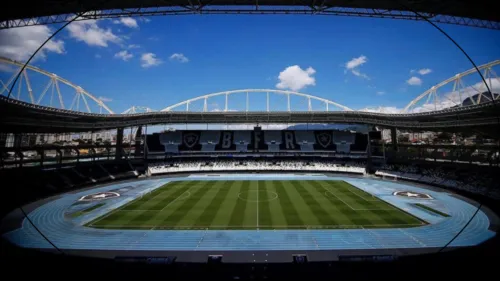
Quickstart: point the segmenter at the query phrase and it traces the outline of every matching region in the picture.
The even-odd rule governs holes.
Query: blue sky
[[[472,66],[453,44],[429,24],[424,22],[363,18],[291,15],[258,16],[254,15],[193,15],[189,16],[140,18],[119,20],[106,20],[73,23],[68,30],[63,30],[33,64],[67,79],[96,96],[112,99],[106,104],[116,112],[121,112],[134,105],[160,109],[189,98],[214,92],[250,88],[290,89],[332,100],[354,109],[381,106],[400,108],[430,87]],[[469,54],[478,65],[486,63],[500,58],[500,31],[449,25],[441,25]],[[23,60],[35,49],[25,38],[41,41],[59,26],[53,25],[47,27],[30,27],[0,31],[0,55]],[[262,108],[265,99],[252,100],[252,106]],[[5,82],[10,75],[0,72],[0,78]],[[234,100],[235,105],[242,100]]]

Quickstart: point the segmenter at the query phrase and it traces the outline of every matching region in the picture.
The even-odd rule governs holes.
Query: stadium
[[[500,154],[500,79],[497,75],[500,59],[476,65],[430,87],[411,99],[397,112],[369,109],[359,110],[336,101],[335,96],[323,97],[289,89],[249,88],[198,94],[156,110],[143,106],[133,106],[119,113],[114,112],[109,102],[60,74],[23,61],[0,57],[0,69],[16,69],[7,76],[1,76],[0,117],[0,176],[3,182],[1,235],[3,256],[14,264],[34,262],[41,266],[55,262],[75,270],[84,268],[90,274],[99,272],[96,266],[109,266],[111,276],[140,276],[146,268],[155,273],[169,271],[172,277],[258,278],[306,277],[313,272],[322,272],[326,275],[373,278],[372,274],[404,273],[416,264],[427,266],[419,271],[436,270],[448,262],[457,266],[456,274],[461,275],[458,265],[476,262],[484,265],[498,257]],[[209,14],[283,14],[287,13],[384,17],[421,20],[420,14],[439,14],[428,22],[468,25],[488,29],[498,29],[500,21],[492,14],[460,5],[436,13],[432,1],[421,1],[422,5],[395,7],[387,1],[334,1],[323,8],[318,5],[284,4],[279,1],[208,1],[189,8],[176,2],[142,1],[141,5],[109,1],[81,4],[42,3],[39,8],[14,10],[0,19],[0,29],[10,29],[99,18],[107,19],[141,15],[147,16],[193,14],[203,11]],[[474,21],[456,20],[471,17]]]

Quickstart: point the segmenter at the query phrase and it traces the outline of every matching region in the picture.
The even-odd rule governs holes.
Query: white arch
[[[328,105],[333,105],[340,108],[345,111],[354,111],[348,107],[342,105],[330,100],[311,95],[298,92],[284,90],[268,89],[241,89],[239,90],[233,90],[221,92],[218,92],[200,96],[177,103],[173,105],[167,107],[161,110],[162,112],[169,111],[177,107],[184,106],[184,105],[188,107],[190,102],[191,103],[198,100],[207,99],[211,97],[224,95],[228,96],[233,94],[242,93],[268,93],[286,95],[288,96],[288,109],[290,112],[290,105],[289,96],[291,95],[300,96],[306,98],[310,101],[311,99],[320,101],[325,103],[328,112]],[[267,95],[267,108],[269,112],[269,100]],[[225,110],[227,111],[228,106],[227,105],[228,101],[226,97],[226,101]],[[207,111],[206,105],[203,111]],[[247,106],[248,109],[248,103]]]
[[[76,85],[69,81],[54,74],[31,65],[27,65],[25,69],[28,69],[37,72],[57,81],[65,84],[75,89],[78,93],[83,94],[96,102],[100,106],[105,109],[112,114],[114,113],[101,99],[97,98],[79,86]],[[0,57],[0,63],[4,63],[17,66],[22,68],[25,64],[23,63],[9,59],[4,57]],[[7,89],[3,86],[0,90],[0,96]],[[9,85],[12,81],[7,81],[9,82],[5,85]]]
[[[448,83],[455,82],[454,91],[459,83],[460,85],[462,77],[472,74],[477,73],[477,68],[473,68],[466,71],[456,75],[435,85],[411,101],[400,113],[408,113],[409,109],[414,106],[420,101],[425,98],[430,99],[432,95],[436,96],[436,91],[440,88],[448,84]],[[496,77],[496,74],[491,68],[495,66],[500,65],[500,60],[496,60],[477,67],[480,70],[478,71],[485,70],[484,75],[485,80],[488,81],[488,76],[494,74]],[[491,77],[489,82],[489,86],[491,90]],[[490,99],[490,96],[485,98]],[[436,99],[433,100],[436,101]]]

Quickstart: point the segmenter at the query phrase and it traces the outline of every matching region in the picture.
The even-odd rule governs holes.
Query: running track
[[[473,205],[442,192],[428,190],[400,182],[376,180],[367,178],[333,177],[318,174],[312,175],[281,175],[277,174],[257,175],[227,175],[221,174],[218,176],[194,175],[184,178],[172,178],[154,179],[116,184],[71,194],[64,194],[60,198],[39,207],[29,214],[30,218],[47,237],[60,249],[113,250],[331,250],[425,248],[443,246],[464,226],[476,209]],[[167,182],[177,180],[236,180],[255,179],[257,178],[269,180],[281,178],[303,180],[320,180],[329,179],[344,180],[430,223],[424,226],[412,228],[390,229],[266,230],[119,230],[95,229],[81,226],[85,223],[139,196],[161,186]],[[76,206],[71,206],[76,200],[85,195],[103,191],[114,190],[120,188],[129,188],[120,197],[104,200],[106,205],[95,211],[72,220],[65,217],[64,213]],[[495,232],[488,230],[490,222],[486,214],[480,211],[466,229],[450,246],[473,246],[494,237]],[[22,224],[22,228],[3,234],[8,240],[23,247],[38,248],[52,248],[25,219]],[[392,195],[397,190],[430,194],[434,200],[405,198]],[[426,203],[433,208],[452,215],[448,218],[441,217],[409,205],[416,202]]]

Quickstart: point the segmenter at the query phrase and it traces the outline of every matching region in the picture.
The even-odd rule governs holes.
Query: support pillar
[[[78,165],[80,161],[80,152],[78,148],[74,148],[74,150],[77,156],[75,157],[77,157],[76,162]]]
[[[140,156],[141,152],[141,148],[142,132],[142,126],[139,126],[137,129],[135,137],[135,143],[134,148],[135,152],[134,154],[136,158]]]
[[[115,160],[121,160],[123,155],[123,138],[124,128],[118,128],[117,130],[117,134],[115,152]]]
[[[372,174],[375,173],[373,166],[372,159],[372,157],[370,133],[368,131],[367,136],[367,160],[365,169],[366,173]]]
[[[23,135],[21,134],[15,134],[14,137],[14,142],[13,146],[17,148],[21,147],[22,145],[22,141]]]
[[[16,148],[15,153],[15,155],[19,157],[20,161],[19,162],[19,166],[17,167],[22,168],[23,165],[24,155],[20,149],[18,148]]]
[[[147,125],[145,126],[144,139],[144,148],[143,155],[145,162],[144,160],[146,170],[147,170],[147,166],[148,152],[148,146],[147,141],[148,137],[147,130]]]
[[[395,128],[391,128],[391,141],[392,147],[394,151],[398,151],[397,140],[397,129]]]
[[[62,165],[63,153],[61,150],[62,149],[57,148],[59,149],[56,149],[56,153],[57,157],[56,161],[57,165],[61,166]]]
[[[40,166],[43,167],[45,158],[45,153],[43,149],[39,149],[38,151],[37,149],[37,152],[40,157]]]

